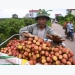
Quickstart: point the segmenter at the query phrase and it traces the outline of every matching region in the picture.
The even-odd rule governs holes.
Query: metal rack
[[[7,42],[8,41],[15,36],[20,36],[20,34],[15,34],[13,35],[0,44],[0,46],[1,46]]]

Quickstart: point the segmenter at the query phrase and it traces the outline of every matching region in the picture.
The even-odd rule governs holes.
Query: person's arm
[[[45,35],[47,36],[45,37],[47,37],[55,42],[61,43],[63,43],[61,42],[66,40],[62,39],[62,35],[56,33],[53,29],[54,28],[50,28],[50,31],[49,29],[50,35],[49,33]]]
[[[28,37],[33,37],[35,36],[30,33],[23,32],[23,36],[26,37],[30,38]]]
[[[49,31],[50,35],[56,35],[60,37],[61,37],[63,36],[55,32],[53,28],[49,28]]]
[[[74,29],[74,24],[72,22],[72,26]]]
[[[20,29],[19,32],[21,38],[30,37],[34,37],[34,35],[32,34],[34,26],[35,26],[35,24],[31,24],[33,25],[26,26]]]

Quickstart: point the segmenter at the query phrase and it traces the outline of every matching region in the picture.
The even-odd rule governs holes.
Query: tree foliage
[[[62,16],[56,16],[56,20],[59,21],[64,20],[64,17]]]
[[[66,22],[72,21],[72,22],[75,28],[75,16],[71,14],[71,11],[68,11],[70,12],[66,15],[65,16],[62,20],[61,18],[59,22],[60,25],[64,25],[65,21]]]
[[[18,18],[18,15],[17,14],[13,14],[12,17],[13,18]]]

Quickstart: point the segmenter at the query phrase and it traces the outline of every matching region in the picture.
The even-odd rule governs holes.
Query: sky
[[[28,12],[29,14],[29,10],[33,10],[31,9],[0,9],[0,18],[11,18],[12,16],[12,14],[17,14],[19,18],[23,18]],[[54,18],[55,16],[55,14],[62,14],[64,17],[66,14],[66,9],[44,9],[49,12],[47,13],[49,13],[51,18]],[[34,10],[38,10],[39,9],[32,9]],[[52,10],[53,11],[48,11],[48,10]]]
[[[30,11],[28,10],[36,9],[34,10],[43,9],[50,10],[50,9],[54,10],[52,11],[47,12],[51,15],[50,17],[54,18],[55,16],[55,14],[62,14],[64,17],[66,14],[66,9],[75,9],[75,5],[74,7],[75,3],[74,5],[75,2],[71,1],[73,0],[65,0],[65,3],[64,0],[0,0],[0,18],[8,18],[12,17],[12,14],[17,14],[19,18],[21,18],[25,16],[25,14],[26,14]],[[68,2],[68,5],[65,4]]]

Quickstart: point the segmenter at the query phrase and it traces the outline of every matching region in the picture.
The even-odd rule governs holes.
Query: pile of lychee
[[[10,40],[10,42],[5,46],[7,47],[1,48],[0,52],[7,54],[10,56],[14,56],[20,58],[20,59],[24,59],[29,60],[27,61],[31,64],[29,65],[36,65],[34,64],[39,63],[43,65],[75,65],[75,61],[73,57],[74,57],[74,53],[68,48],[63,47],[65,46],[60,45],[56,45],[56,46],[52,44],[52,43],[48,41],[44,41],[42,38],[37,37],[33,38],[29,38],[25,40],[21,40],[14,38],[16,39]]]

